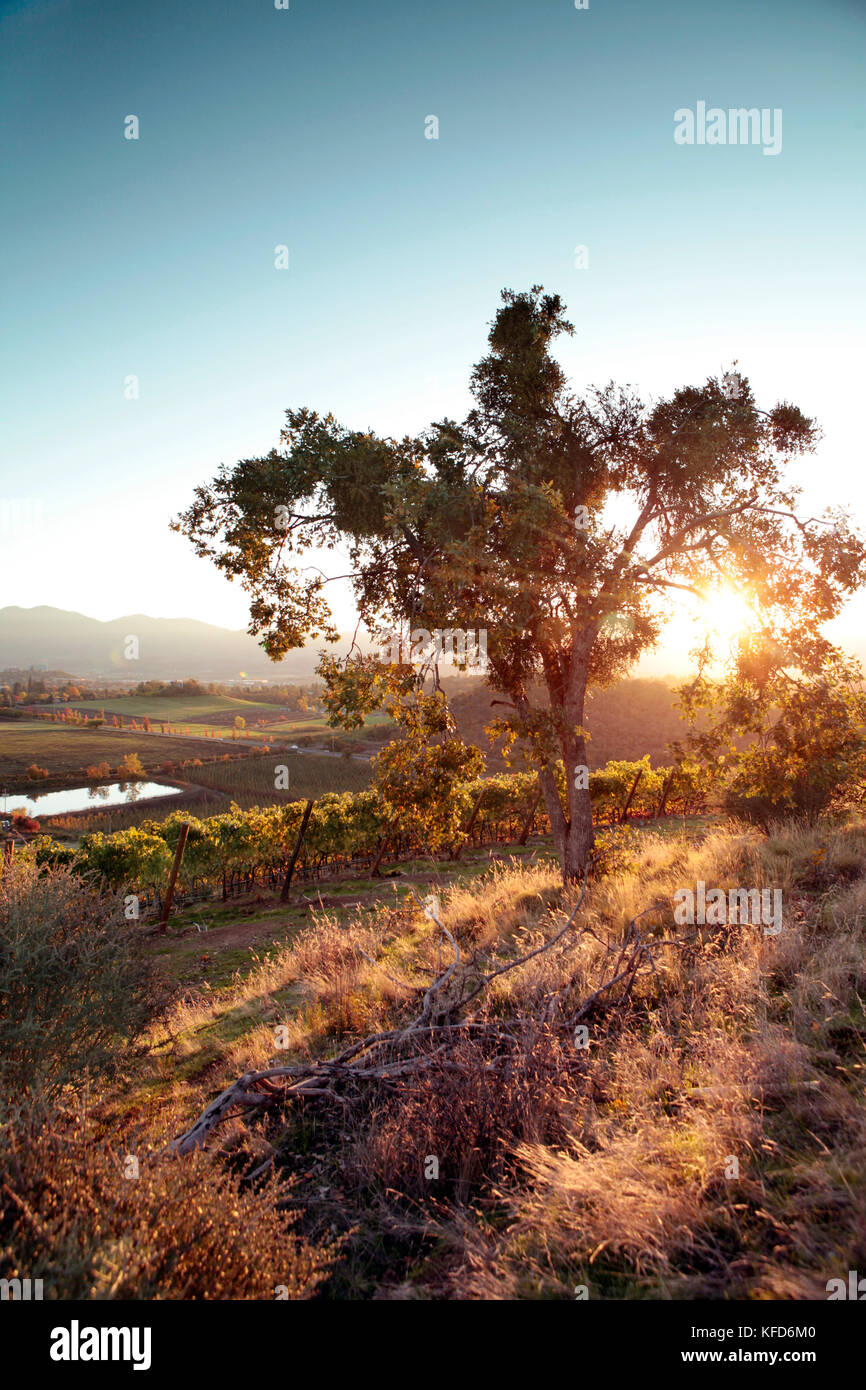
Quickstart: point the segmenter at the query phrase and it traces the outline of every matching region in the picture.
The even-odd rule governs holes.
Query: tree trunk
[[[388,825],[380,840],[375,860],[371,870],[371,876],[377,877],[380,876],[380,866],[386,849],[391,839],[393,822],[392,820]]]
[[[667,799],[674,779],[676,769],[673,768],[665,781],[656,813],[656,817],[660,818],[664,816]]]
[[[564,883],[570,883],[582,879],[595,839],[589,788],[586,740],[583,730],[587,674],[593,635],[588,629],[575,645],[564,699],[561,708],[561,726],[563,730],[560,739],[565,776],[565,786],[568,812],[562,849],[560,853]]]
[[[540,770],[539,776],[546,806],[551,823],[556,850],[561,864],[564,882],[569,883],[582,879],[587,859],[594,846],[594,831],[589,789],[574,787],[574,770],[578,763],[577,759],[568,758],[571,764],[570,799],[570,817],[566,820],[553,774],[549,768]],[[583,744],[583,739],[574,741]]]
[[[581,789],[573,793],[571,817],[563,857],[563,878],[566,883],[582,880],[587,860],[592,852],[595,839],[590,798],[588,789]]]
[[[463,847],[468,840],[476,820],[487,788],[483,788],[477,797],[466,828],[465,832],[458,832],[458,838],[451,850],[449,858],[454,861],[459,859]]]

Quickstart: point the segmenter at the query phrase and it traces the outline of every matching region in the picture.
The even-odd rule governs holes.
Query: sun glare
[[[706,610],[703,619],[708,632],[726,641],[733,641],[755,623],[755,614],[746,597],[732,586],[727,584],[707,594]]]

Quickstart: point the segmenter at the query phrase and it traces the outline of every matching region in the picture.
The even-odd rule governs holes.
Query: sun
[[[725,641],[733,641],[755,625],[756,615],[746,595],[736,589],[733,585],[724,584],[706,594],[706,608],[702,618],[708,632]]]

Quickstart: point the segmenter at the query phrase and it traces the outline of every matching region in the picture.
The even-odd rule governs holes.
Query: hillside
[[[862,1087],[866,822],[781,831],[769,842],[749,831],[704,828],[697,838],[641,832],[617,871],[593,880],[585,897],[566,889],[542,847],[494,866],[478,855],[465,864],[411,865],[397,886],[354,880],[322,902],[295,894],[288,910],[266,893],[242,904],[198,905],[144,951],[176,985],[176,999],[144,1021],[140,984],[133,997],[113,955],[90,989],[117,991],[115,1009],[140,1012],[120,1030],[131,1045],[121,1072],[89,1083],[86,1115],[70,1108],[7,1151],[0,1175],[22,1199],[0,1215],[1,1243],[14,1266],[53,1278],[56,1297],[271,1298],[274,1284],[292,1284],[292,1296],[361,1299],[711,1299],[823,1299],[828,1280],[862,1266],[866,1198]],[[675,925],[671,893],[694,881],[776,887],[784,896],[783,930],[773,939],[750,926],[698,929]],[[22,858],[0,903],[0,937],[20,929],[20,904],[27,902],[37,962],[43,921],[63,921],[83,890],[62,875],[37,881]],[[38,996],[41,1072],[62,1075],[95,1059],[87,1037],[68,1047],[66,1014]],[[20,1036],[34,1027],[33,1003],[18,974],[9,986],[5,1084],[16,1086]],[[411,894],[437,894],[434,909],[462,954],[438,990],[434,1034],[416,1024],[432,981],[449,967],[451,947]],[[213,1101],[247,1072],[259,1087],[256,1109]],[[201,1153],[167,1159],[165,1144],[197,1135],[207,1142]],[[115,1153],[137,1155],[140,1181],[124,1182]],[[610,951],[626,966],[614,982]],[[633,920],[655,901],[655,916]]]
[[[105,622],[54,607],[44,606],[31,608],[7,607],[0,609],[0,661],[8,668],[61,668],[83,678],[146,679],[188,677],[212,682],[235,679],[240,675],[291,682],[308,682],[313,676],[323,642],[292,653],[283,662],[271,663],[256,640],[243,631],[235,631],[190,619],[156,618],[140,614],[129,615]],[[124,658],[124,642],[131,634],[138,638],[139,654],[137,661]],[[331,650],[348,650],[348,638]]]
[[[589,767],[594,770],[612,759],[639,759],[649,752],[653,766],[669,763],[668,743],[683,736],[686,730],[675,707],[675,699],[669,683],[660,679],[635,678],[622,681],[609,689],[590,693],[587,704],[586,722],[591,734],[588,750]],[[490,771],[502,771],[506,765],[499,751],[492,748],[483,731],[493,718],[506,712],[504,705],[492,703],[499,698],[487,689],[480,679],[462,682],[444,681],[453,715],[461,736],[484,749]]]

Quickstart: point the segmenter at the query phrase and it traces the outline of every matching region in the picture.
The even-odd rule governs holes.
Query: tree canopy
[[[551,350],[557,337],[573,333],[560,298],[535,286],[524,292],[505,291],[489,332],[489,350],[471,373],[473,407],[461,423],[445,419],[416,436],[393,439],[347,428],[306,408],[289,409],[278,446],[267,455],[224,466],[173,525],[250,594],[250,630],[275,660],[311,639],[336,640],[324,574],[300,563],[316,547],[348,546],[358,615],[377,638],[401,629],[486,631],[486,681],[499,698],[497,727],[506,737],[524,740],[536,765],[566,879],[581,874],[593,842],[586,764],[585,699],[588,685],[603,686],[621,677],[656,640],[681,594],[704,596],[723,581],[748,595],[765,635],[793,664],[831,650],[818,631],[863,580],[866,549],[841,510],[809,518],[797,514],[799,493],[785,478],[791,457],[815,450],[816,424],[788,401],[759,409],[747,377],[733,372],[646,404],[629,386],[574,391]],[[353,718],[384,696],[388,680],[373,660],[352,654],[345,662],[326,662],[333,718]],[[407,672],[394,667],[398,690]]]

